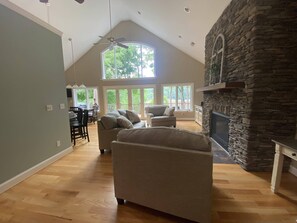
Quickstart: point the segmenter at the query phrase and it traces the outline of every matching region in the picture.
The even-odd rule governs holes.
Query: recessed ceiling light
[[[190,44],[191,46],[195,46],[195,42],[191,42]]]
[[[190,13],[190,11],[191,11],[189,7],[185,7],[184,10],[186,13]]]

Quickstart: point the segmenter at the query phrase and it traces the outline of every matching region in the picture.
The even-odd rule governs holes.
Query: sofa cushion
[[[166,108],[167,107],[169,106],[163,105],[153,105],[155,106],[150,106],[146,108],[147,113],[151,113],[155,116],[161,116],[163,115]]]
[[[176,117],[174,116],[156,116],[151,118],[152,122],[158,122],[172,120],[172,121],[176,120]]]
[[[116,117],[116,118],[120,116],[121,115],[118,111],[114,110],[116,111],[108,112],[107,115],[108,115]]]
[[[126,111],[127,110],[122,109],[118,109],[118,113],[123,116],[127,118],[128,118]]]
[[[210,140],[205,135],[184,130],[174,129],[176,128],[160,127],[154,127],[150,128],[143,128],[127,130],[120,131],[117,137],[117,141],[125,142],[154,145],[170,147],[177,148],[193,150],[204,151],[211,151],[211,147]]]
[[[137,113],[133,111],[129,110],[126,110],[127,117],[133,124],[136,123],[140,122],[140,119]]]
[[[166,116],[173,116],[174,114],[175,108],[173,107],[167,107],[164,112],[163,115]]]
[[[134,127],[133,126],[133,125],[130,120],[129,120],[125,117],[123,116],[119,116],[121,117],[116,118],[117,124],[121,127],[129,129]]]
[[[102,123],[104,128],[106,129],[110,129],[115,128],[118,126],[117,122],[117,118],[111,115],[105,114],[107,115],[102,116],[101,119],[101,123]]]

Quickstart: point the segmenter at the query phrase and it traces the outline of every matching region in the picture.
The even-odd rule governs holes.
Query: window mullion
[[[170,106],[172,106],[172,86],[170,86],[170,92],[169,90],[170,100]]]
[[[141,77],[143,77],[143,50],[142,45],[140,45],[141,53]]]
[[[116,56],[116,52],[115,47],[113,47],[114,57],[114,72],[116,79],[118,79],[117,70]]]
[[[176,98],[175,103],[177,110],[179,110],[178,107],[178,84],[176,87]]]
[[[115,89],[116,93],[116,108],[119,109],[120,107],[119,93],[119,89]]]
[[[189,102],[189,109],[192,110],[192,99],[193,101],[191,91],[191,86],[189,86],[188,89],[188,97],[190,101]]]
[[[140,104],[140,113],[142,118],[144,118],[144,89],[142,86],[140,89],[140,101],[141,99]]]
[[[88,110],[89,106],[88,108],[89,102],[88,104],[89,100],[88,102],[89,99],[88,90],[89,89],[85,88],[86,100],[86,105]]]

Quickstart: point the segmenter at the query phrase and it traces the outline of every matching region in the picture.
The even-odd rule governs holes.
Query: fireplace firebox
[[[229,134],[229,127],[230,117],[227,116],[223,114],[216,112],[212,112],[211,117],[211,123],[210,134],[211,138],[217,142],[220,145],[228,152]]]

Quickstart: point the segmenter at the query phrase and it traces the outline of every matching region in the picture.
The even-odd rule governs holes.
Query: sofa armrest
[[[152,113],[148,113],[146,114],[147,118],[147,125],[150,126],[151,126],[151,120],[154,116],[154,114]]]
[[[107,149],[105,150],[110,150],[111,148],[111,143],[112,141],[117,139],[117,134],[118,136],[119,131],[123,130],[125,128],[115,128],[107,130],[102,128],[98,130],[99,147],[100,151]]]

